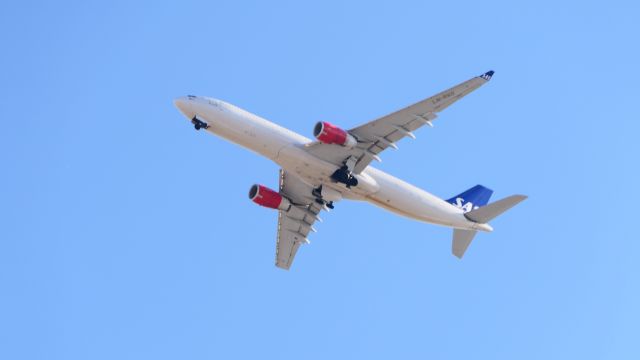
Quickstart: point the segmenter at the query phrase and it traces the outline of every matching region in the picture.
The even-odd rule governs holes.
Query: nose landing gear
[[[196,117],[193,117],[192,121],[191,119],[191,122],[196,130],[200,130],[202,128],[206,129],[210,127],[209,126],[206,122],[200,120]]]

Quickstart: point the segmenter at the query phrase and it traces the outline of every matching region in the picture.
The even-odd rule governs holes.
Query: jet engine
[[[255,203],[262,206],[269,208],[283,210],[288,210],[291,205],[290,201],[282,196],[277,192],[262,185],[254,184],[250,189],[249,194],[249,198]]]
[[[351,148],[355,147],[357,144],[357,140],[351,135],[346,131],[330,123],[326,122],[318,122],[314,127],[313,135],[321,142],[327,144],[335,144]]]

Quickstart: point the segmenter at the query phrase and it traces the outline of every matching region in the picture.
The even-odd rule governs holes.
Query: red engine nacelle
[[[357,140],[351,135],[346,131],[330,123],[326,122],[318,122],[314,127],[313,135],[321,142],[328,144],[336,144],[352,148],[357,145]]]
[[[255,203],[262,206],[274,209],[284,210],[288,210],[290,208],[291,204],[289,200],[283,197],[277,192],[266,187],[258,184],[254,184],[250,189],[249,194],[249,198]]]

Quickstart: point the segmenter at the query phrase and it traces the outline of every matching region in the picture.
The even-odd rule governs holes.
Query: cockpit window
[[[189,100],[193,100],[197,98],[195,95],[189,95],[187,96]]]

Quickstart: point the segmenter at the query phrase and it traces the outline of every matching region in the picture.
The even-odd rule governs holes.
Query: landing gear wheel
[[[334,209],[333,201],[327,201],[319,197],[315,199],[315,202],[320,205],[325,206],[329,209]]]
[[[193,125],[194,123],[194,127],[196,130],[200,130],[202,128],[206,129],[210,126],[207,123],[200,120],[196,117],[193,117],[194,118],[191,121]]]
[[[339,183],[345,184],[347,188],[351,188],[353,186],[358,186],[358,180],[353,176],[351,172],[346,165],[345,165],[338,169],[331,175],[331,179]]]

